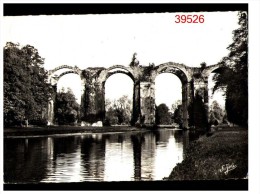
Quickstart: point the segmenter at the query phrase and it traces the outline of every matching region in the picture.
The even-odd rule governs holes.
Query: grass
[[[166,180],[214,180],[233,179],[237,179],[246,178],[248,171],[248,130],[236,127],[231,128],[227,127],[216,131],[210,136],[203,135],[198,139],[190,144],[189,148],[186,151],[185,157],[182,163],[178,164],[172,171],[170,175]]]

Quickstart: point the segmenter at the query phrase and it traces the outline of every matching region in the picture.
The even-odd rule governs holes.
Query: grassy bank
[[[142,129],[128,126],[119,126],[103,127],[83,126],[85,127],[75,126],[47,126],[45,127],[16,127],[4,128],[4,137],[19,136],[24,136],[45,135],[61,134],[88,133],[95,133],[114,132],[136,131],[141,130]]]
[[[247,176],[248,168],[248,130],[236,127],[231,128],[227,127],[226,128],[222,128],[216,131],[210,136],[205,135],[201,137],[197,140],[191,143],[186,151],[185,157],[182,163],[178,164],[172,171],[170,175],[166,180],[214,180],[231,179],[244,178]]]

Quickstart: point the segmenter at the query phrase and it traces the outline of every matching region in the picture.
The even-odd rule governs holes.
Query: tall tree
[[[238,23],[240,26],[239,28],[233,31],[233,43],[229,45],[227,49],[230,51],[229,55],[223,58],[220,63],[223,64],[224,67],[217,72],[216,73],[213,78],[215,85],[213,89],[213,93],[214,92],[219,89],[226,90],[226,100],[225,107],[227,112],[227,116],[228,120],[236,124],[240,125],[247,126],[248,122],[248,27],[247,12],[238,12]]]
[[[73,124],[77,121],[79,117],[79,113],[80,107],[78,103],[77,104],[75,96],[70,88],[67,90],[69,91],[65,92],[64,87],[61,92],[58,92],[56,97],[55,112],[55,117],[58,124]]]
[[[203,100],[199,92],[195,94],[193,101],[188,108],[189,114],[189,119],[188,117],[189,125],[189,126],[194,127],[197,129],[201,130],[206,131],[208,130],[208,126],[207,111],[205,108],[205,106]]]
[[[37,49],[32,46],[27,45],[21,48],[19,44],[15,44],[9,41],[4,48],[3,52],[4,54],[4,122],[5,126],[10,125],[16,125],[20,123],[25,120],[33,121],[42,120],[43,112],[46,111],[48,99],[51,95],[52,90],[50,85],[47,82],[47,71],[43,67],[44,59],[39,54]]]

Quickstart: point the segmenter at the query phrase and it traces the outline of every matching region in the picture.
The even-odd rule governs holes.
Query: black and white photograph
[[[249,3],[221,4],[59,4],[11,4],[5,3],[3,7],[1,44],[3,52],[2,81],[3,101],[3,174],[2,178],[4,190],[170,190],[225,190],[248,191],[252,171],[249,171],[249,131],[258,130],[249,123],[249,66],[258,65],[249,60],[251,49],[248,45],[251,28]]]

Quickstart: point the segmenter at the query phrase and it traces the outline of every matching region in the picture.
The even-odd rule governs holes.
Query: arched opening
[[[132,114],[133,106],[133,80],[128,74],[128,73],[120,70],[120,72],[116,71],[109,74],[107,75],[109,75],[105,82],[105,124],[108,125],[130,125],[133,113]]]
[[[208,88],[209,110],[208,115],[209,113],[208,119],[209,123],[211,126],[215,126],[225,124],[227,124],[227,116],[225,108],[225,99],[226,99],[224,90],[216,90],[213,94],[213,88],[215,84],[213,78],[217,71],[221,70],[221,68],[220,68],[211,72],[208,78]]]
[[[82,88],[81,79],[77,72],[65,69],[59,69],[53,73],[56,78],[57,81],[55,89],[56,89],[55,93],[56,93],[54,101],[54,115],[53,122],[54,124],[63,125],[77,125],[81,118],[80,108],[81,102]]]
[[[77,74],[73,74],[71,73],[69,74],[64,75],[58,80],[57,85],[57,92],[61,92],[63,89],[66,92],[71,91],[75,96],[76,100],[79,105],[81,104],[81,80],[79,75]]]
[[[158,75],[155,79],[155,90],[156,118],[156,124],[160,126],[161,125],[173,125],[177,127],[183,126],[182,125],[183,121],[182,100],[182,83],[179,77],[172,73],[169,73],[165,72],[167,73],[162,73]]]

